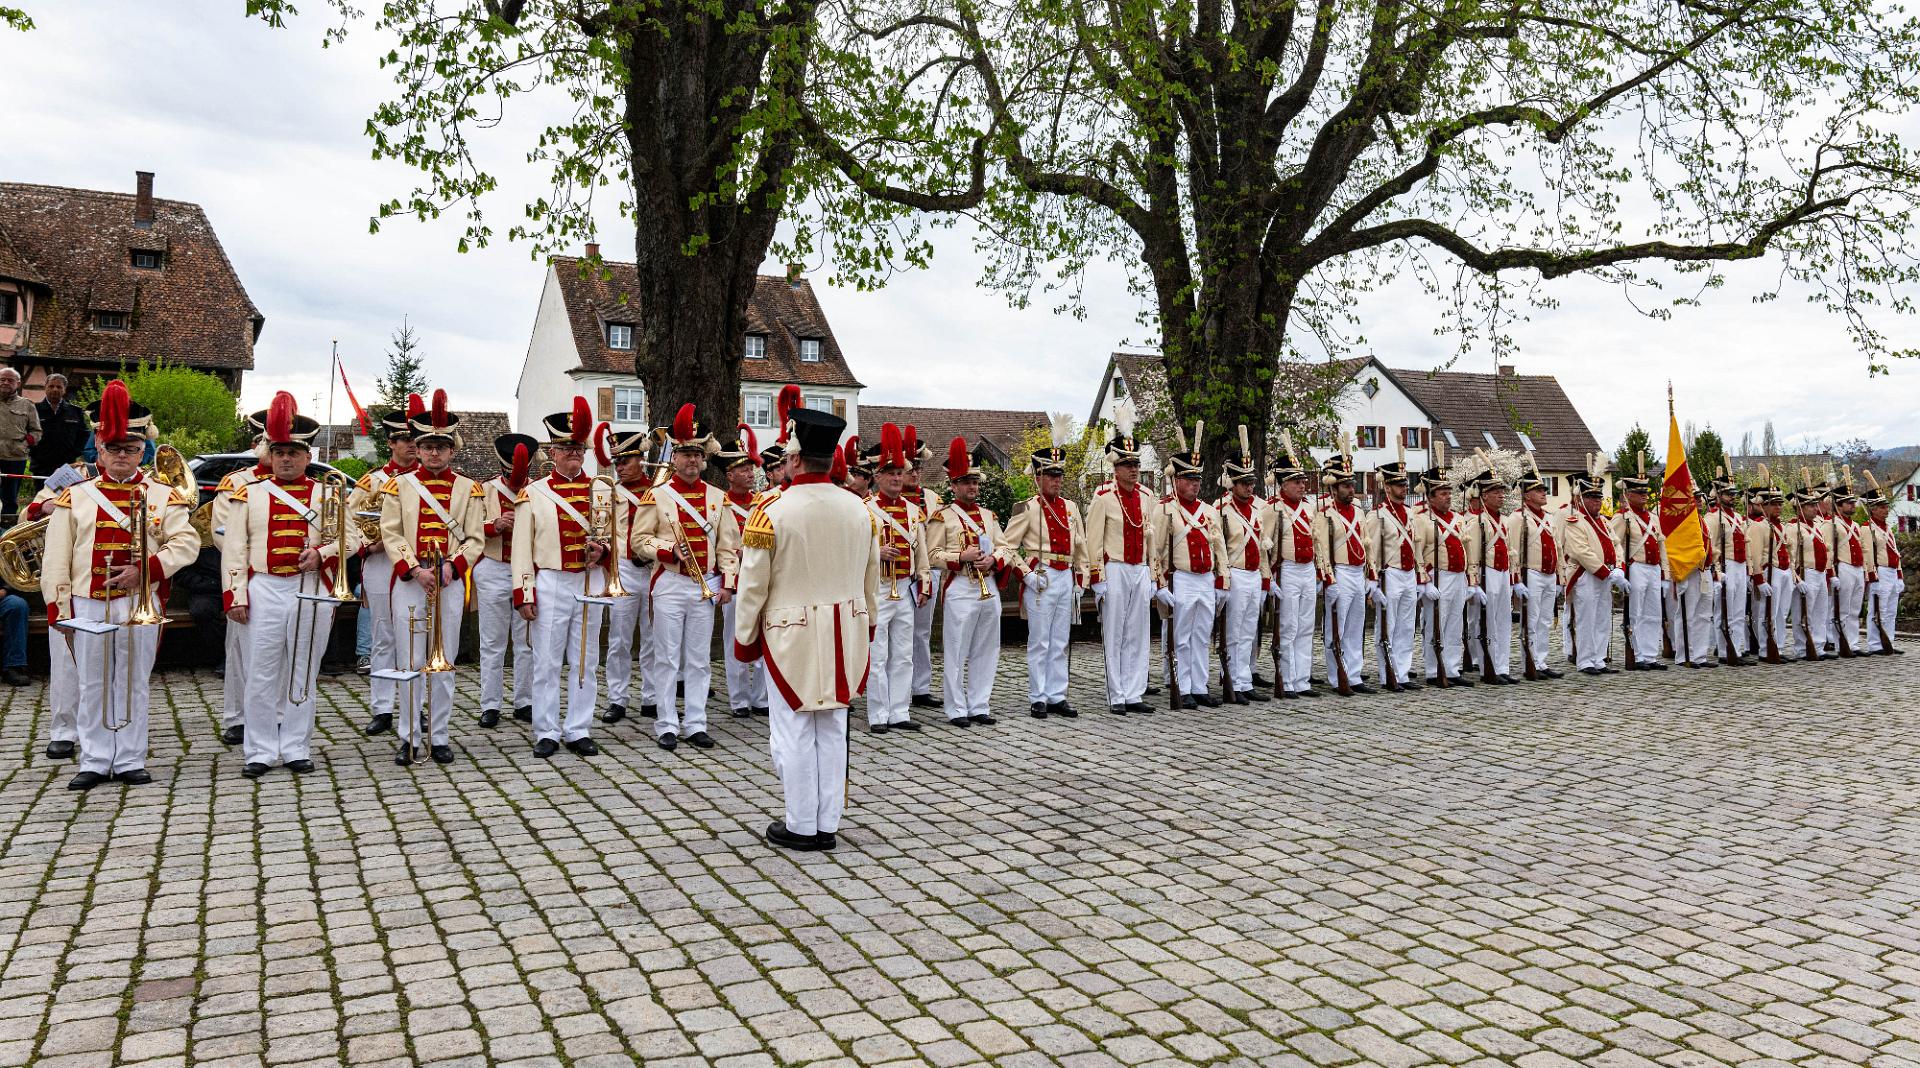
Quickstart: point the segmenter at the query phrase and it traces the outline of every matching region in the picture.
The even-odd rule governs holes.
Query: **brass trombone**
[[[980,549],[983,555],[980,559],[973,562],[973,566],[980,589],[979,600],[993,599],[997,594],[989,585],[987,568],[982,566],[990,561],[990,557],[984,544],[984,538],[976,536],[975,548]]]
[[[350,603],[358,601],[346,580],[348,499],[354,483],[343,473],[335,471],[322,476],[322,485],[333,490],[323,499],[317,520],[323,536],[322,545],[330,540],[336,547],[335,572],[324,598],[339,603]],[[286,698],[290,704],[303,704],[312,696],[311,663],[314,652],[311,648],[317,627],[317,607],[306,602],[313,598],[306,593],[306,577],[304,573],[299,578],[294,623],[288,655],[289,668]]]
[[[414,637],[421,633],[423,623],[431,646],[434,634],[431,614],[422,621],[415,608],[409,606],[407,624],[408,670],[412,673],[407,682],[407,695],[409,703],[414,703],[415,687],[423,682],[421,672],[432,669],[419,666]],[[430,736],[431,692],[430,687],[414,713],[410,737],[403,741],[409,763],[416,762],[424,756],[427,748],[420,742],[423,734]]]
[[[434,562],[432,566],[435,577],[435,589],[431,596],[426,619],[426,632],[428,647],[428,658],[426,664],[419,669],[424,673],[434,674],[454,671],[454,665],[446,658],[443,648],[444,623],[442,619],[440,577],[445,558],[444,552],[436,552],[433,557]],[[427,699],[430,705],[430,692]]]

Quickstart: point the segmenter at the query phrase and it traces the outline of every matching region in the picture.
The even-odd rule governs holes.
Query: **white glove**
[[[1228,599],[1229,591],[1221,588],[1214,589],[1214,597],[1216,608],[1224,606]]]
[[[1430,602],[1436,602],[1440,599],[1437,584],[1431,583],[1420,586],[1420,591],[1421,599]]]
[[[1530,596],[1529,587],[1523,583],[1512,586],[1512,591],[1515,598],[1520,601],[1524,602],[1529,600]]]
[[[1036,571],[1030,571],[1023,578],[1023,583],[1026,588],[1037,593],[1040,591],[1042,586],[1040,573]]]
[[[1616,570],[1611,573],[1607,581],[1613,587],[1623,592],[1630,592],[1631,584],[1623,571]]]
[[[1662,593],[1664,597],[1671,598],[1675,596],[1676,586],[1673,580],[1667,579],[1662,581]]]
[[[1378,583],[1369,583],[1368,597],[1379,609],[1386,610],[1388,605],[1383,592]]]
[[[1798,585],[1799,592],[1804,595],[1810,598],[1815,596],[1819,586],[1815,579],[1803,579]]]
[[[1276,578],[1265,592],[1267,597],[1277,604],[1281,600],[1282,588],[1280,580]]]
[[[1483,588],[1476,586],[1470,586],[1468,590],[1469,597],[1475,605],[1484,605],[1486,601],[1485,592]]]
[[[1172,608],[1174,603],[1170,590],[1165,587],[1160,587],[1155,590],[1153,597],[1154,601],[1164,607]]]

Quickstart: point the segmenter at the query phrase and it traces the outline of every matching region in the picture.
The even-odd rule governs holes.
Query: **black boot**
[[[479,717],[479,725],[488,729],[496,728],[502,718],[498,709],[485,709]]]
[[[377,736],[385,733],[392,729],[392,714],[376,714],[371,719],[364,733],[370,737]]]
[[[627,710],[623,703],[610,703],[600,718],[603,723],[610,724],[617,723],[626,717]]]

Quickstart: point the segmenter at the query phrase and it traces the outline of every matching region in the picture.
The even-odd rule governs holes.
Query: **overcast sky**
[[[375,64],[376,36],[361,22],[344,47],[320,48],[322,0],[308,0],[309,16],[278,32],[240,16],[236,0],[29,0],[38,28],[29,34],[0,33],[0,65],[8,72],[6,180],[132,191],[135,169],[156,171],[156,195],[202,204],[266,322],[243,400],[259,407],[280,387],[325,405],[329,345],[335,340],[362,402],[369,402],[391,332],[406,316],[423,338],[429,376],[462,408],[514,410],[513,397],[544,273],[524,245],[497,244],[462,256],[458,220],[390,222],[378,236],[367,233],[373,205],[411,189],[412,173],[397,164],[371,162],[364,122],[391,87]],[[1705,308],[1680,310],[1668,323],[1641,318],[1617,290],[1585,279],[1557,283],[1548,290],[1562,305],[1516,328],[1521,372],[1557,375],[1598,438],[1610,449],[1635,420],[1649,426],[1664,451],[1664,385],[1672,378],[1682,418],[1718,428],[1732,446],[1771,417],[1783,442],[1861,437],[1881,447],[1919,443],[1920,368],[1909,363],[1872,380],[1837,319],[1790,292],[1772,304],[1751,303],[1778,265],[1737,268]],[[821,300],[869,403],[1051,409],[1086,418],[1108,352],[1149,341],[1117,267],[1095,273],[1085,321],[1052,314],[1044,296],[1024,312],[976,286],[978,261],[958,231],[944,234],[934,268],[869,294],[821,287]],[[1432,335],[1439,309],[1415,292],[1374,296],[1364,310],[1370,352],[1391,367],[1427,369],[1452,356],[1452,344]],[[523,122],[484,143],[502,186],[489,205],[495,230],[503,234],[542,187],[538,173],[514,163],[524,151]],[[602,239],[610,256],[629,243],[610,216]],[[1494,370],[1484,349],[1454,363],[1456,370]]]

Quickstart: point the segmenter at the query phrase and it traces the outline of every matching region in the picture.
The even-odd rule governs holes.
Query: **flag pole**
[[[332,351],[327,409],[327,413],[329,464],[338,458],[337,429],[333,421],[335,385],[339,377],[338,343],[336,338],[332,343]]]

